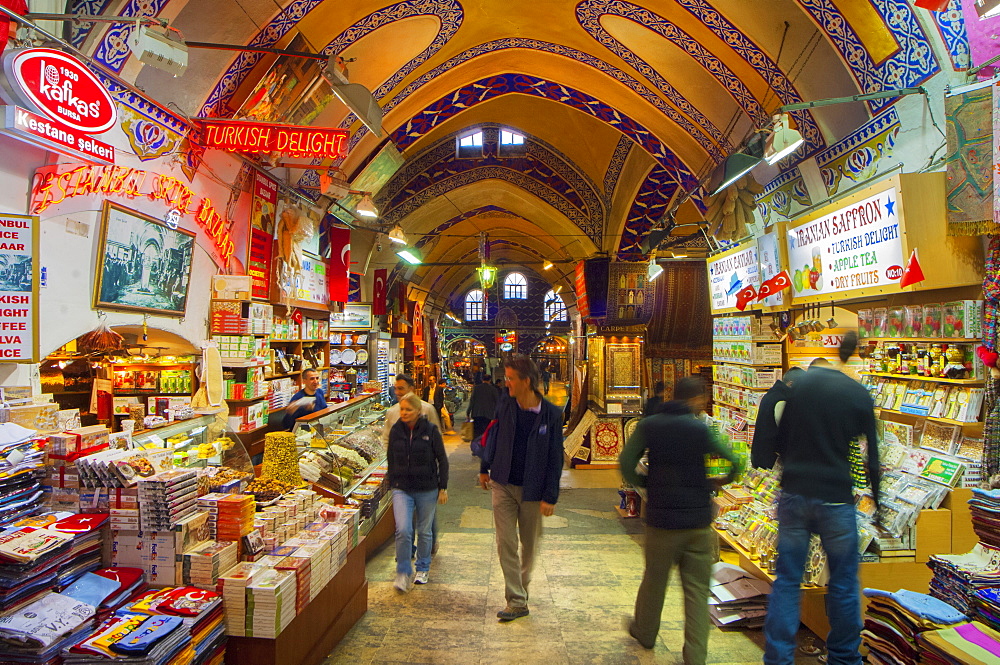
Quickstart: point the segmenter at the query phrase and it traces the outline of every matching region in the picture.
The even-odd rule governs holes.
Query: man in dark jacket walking
[[[482,435],[490,421],[495,416],[499,395],[487,376],[483,381],[475,385],[471,394],[467,409],[467,418],[473,421],[473,439],[477,438]]]
[[[525,355],[514,355],[504,362],[505,378],[509,396],[501,397],[497,412],[497,436],[491,436],[481,462],[479,481],[484,490],[491,490],[498,551],[505,582],[506,607],[496,614],[503,623],[528,615],[528,588],[542,530],[542,517],[552,515],[558,498],[563,459],[562,417],[560,409],[543,398],[539,390],[540,376],[536,364]],[[522,546],[518,556],[518,540]]]
[[[837,369],[825,366],[812,366],[795,384],[783,413],[774,449],[753,447],[753,464],[769,469],[780,457],[782,464],[781,493],[778,508],[777,578],[772,589],[765,626],[766,647],[763,660],[766,665],[793,665],[800,617],[800,587],[812,532],[819,535],[827,556],[830,575],[827,593],[827,613],[831,628],[827,641],[829,665],[861,665],[861,607],[858,577],[859,553],[850,458],[852,448],[862,436],[867,440],[867,476],[876,502],[879,495],[880,473],[874,405],[867,389]],[[847,362],[857,347],[857,335],[849,331],[838,350],[842,364]]]
[[[659,629],[665,593],[671,570],[675,566],[679,568],[684,592],[685,616],[685,633],[683,655],[685,665],[705,665],[709,630],[708,596],[712,565],[715,559],[715,535],[710,526],[713,518],[711,497],[715,484],[706,476],[705,455],[716,454],[728,459],[732,465],[730,476],[721,482],[729,483],[739,471],[734,456],[718,444],[707,426],[693,415],[704,409],[707,399],[704,381],[697,377],[686,377],[676,384],[673,401],[662,404],[656,413],[643,419],[626,443],[619,460],[623,477],[634,486],[645,487],[647,491],[645,542],[645,573],[637,595],[634,617],[629,626],[629,632],[644,648],[653,649]],[[648,449],[648,476],[638,475],[635,467]]]
[[[803,375],[805,370],[794,366],[764,394],[758,407],[758,413],[755,423],[751,452],[755,466],[760,466],[757,462],[758,451],[773,451],[778,433],[778,426],[794,382]]]

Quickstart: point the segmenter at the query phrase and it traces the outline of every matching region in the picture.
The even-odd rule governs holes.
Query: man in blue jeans
[[[858,572],[859,558],[850,457],[852,444],[863,437],[867,440],[867,474],[877,503],[880,477],[874,404],[866,389],[836,368],[815,366],[795,382],[784,409],[775,444],[753,445],[752,462],[758,468],[771,468],[779,457],[783,467],[778,511],[777,578],[772,589],[765,626],[765,665],[793,665],[800,618],[800,587],[812,533],[818,534],[826,551],[830,576],[826,598],[827,613],[831,628],[827,640],[829,665],[861,665],[860,651],[862,623]],[[846,363],[857,347],[857,336],[852,332],[846,335],[839,349],[841,363]]]

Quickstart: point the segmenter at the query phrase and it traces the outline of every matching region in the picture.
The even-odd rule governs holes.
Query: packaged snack
[[[904,307],[904,337],[921,337],[923,313],[923,307],[919,305]]]
[[[941,304],[924,305],[923,312],[923,322],[921,332],[921,337],[938,338],[942,336],[943,316],[943,312]]]
[[[905,311],[903,307],[892,307],[888,309],[888,316],[887,321],[886,336],[892,338],[898,338],[903,336],[904,332],[904,325]]]
[[[859,338],[873,337],[874,315],[873,310],[869,309],[860,309],[858,312],[858,332]]]
[[[874,320],[872,329],[873,337],[881,338],[886,336],[887,327],[888,311],[886,308],[876,308],[873,313]]]

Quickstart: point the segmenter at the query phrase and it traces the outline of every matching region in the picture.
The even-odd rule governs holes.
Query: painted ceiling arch
[[[963,55],[962,21],[913,8],[911,0],[563,0],[515,5],[495,0],[71,0],[74,11],[132,16],[159,16],[182,25],[189,39],[284,48],[299,34],[319,53],[348,53],[360,59],[354,67],[384,109],[384,129],[407,163],[376,196],[386,226],[398,221],[435,255],[444,251],[432,238],[449,231],[475,229],[491,223],[535,238],[497,246],[497,251],[527,262],[567,244],[565,255],[574,259],[604,250],[619,260],[642,260],[639,242],[681,195],[697,189],[700,179],[780,104],[922,84],[942,71],[932,44],[959,69]],[[270,65],[266,55],[192,50],[191,76],[174,79],[142,67],[126,47],[132,25],[100,25],[88,30],[76,25],[71,38],[100,62],[141,85],[165,108],[144,113],[180,135],[191,129],[183,115],[231,115],[246,90]],[[795,113],[797,126],[810,143],[803,153],[824,153],[895,101],[887,99],[840,109]],[[457,130],[471,125],[512,127],[531,138],[522,163],[487,158],[474,163],[458,159],[448,145]],[[351,152],[341,163],[311,163],[298,184],[317,184],[320,170],[337,165],[354,175],[383,144],[339,104],[315,119],[316,124],[349,128]],[[448,268],[415,271],[420,280],[451,284]],[[119,88],[113,93],[133,108],[141,103]],[[685,204],[685,214],[698,216],[699,195]],[[227,22],[206,20],[206,10],[235,19]],[[422,21],[420,30],[408,31],[406,21]],[[787,46],[780,27],[788,21]],[[381,264],[395,266],[391,252]]]

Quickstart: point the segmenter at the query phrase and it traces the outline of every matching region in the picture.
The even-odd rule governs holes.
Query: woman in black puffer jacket
[[[432,527],[437,503],[447,503],[448,462],[441,433],[437,427],[421,415],[421,400],[413,393],[409,393],[400,400],[400,418],[390,430],[388,450],[388,481],[393,494],[397,572],[394,588],[405,594],[414,584],[427,584],[433,542]],[[412,551],[414,528],[417,534],[416,575],[413,571]]]

